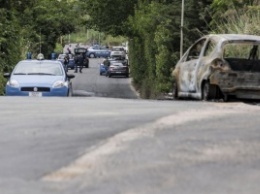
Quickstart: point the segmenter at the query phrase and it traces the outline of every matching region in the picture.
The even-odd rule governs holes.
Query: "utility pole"
[[[180,26],[181,30],[180,35],[181,35],[180,40],[180,59],[182,57],[183,53],[183,32],[184,18],[184,0],[182,0],[182,4],[181,19],[181,28]]]
[[[98,34],[98,38],[99,42],[98,40],[100,46],[101,43],[100,34],[100,33],[99,31]]]
[[[41,41],[42,43],[41,36],[42,36],[41,33],[41,28],[40,31],[40,54],[42,49],[41,47],[42,47],[41,43],[42,45]]]

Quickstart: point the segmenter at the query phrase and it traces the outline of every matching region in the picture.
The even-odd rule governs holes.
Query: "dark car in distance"
[[[83,66],[87,68],[89,68],[89,63],[88,54],[87,56],[88,49],[83,47],[77,47],[74,49],[75,57],[76,57],[82,54],[83,54],[84,58],[84,61]]]
[[[111,63],[121,63],[125,66],[128,66],[128,61],[127,59],[123,59],[120,57],[116,57],[112,58],[107,58],[101,63],[100,63],[99,67],[100,65],[99,71],[100,75],[107,74],[107,72]]]
[[[128,78],[129,76],[129,68],[127,64],[121,62],[115,61],[111,61],[109,68],[108,68],[106,76],[111,77],[115,75],[122,75]]]

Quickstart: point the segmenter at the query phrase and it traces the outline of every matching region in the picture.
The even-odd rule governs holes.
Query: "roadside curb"
[[[134,92],[138,99],[141,99],[140,94],[135,88],[133,84],[133,80],[131,77],[129,80],[129,84],[132,91]]]

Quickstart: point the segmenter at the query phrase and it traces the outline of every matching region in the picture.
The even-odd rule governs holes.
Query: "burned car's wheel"
[[[224,102],[228,102],[230,99],[228,95],[224,94],[223,96],[223,100]]]
[[[172,90],[173,94],[173,98],[175,99],[179,99],[178,95],[178,91],[177,82],[174,82],[173,85],[173,92]]]
[[[210,85],[208,81],[207,81],[202,84],[201,95],[201,100],[206,101],[208,101],[210,98]]]
[[[206,101],[211,100],[215,100],[220,99],[221,93],[221,92],[218,86],[216,85],[212,85],[207,81],[206,81],[202,84],[201,95],[201,100]]]

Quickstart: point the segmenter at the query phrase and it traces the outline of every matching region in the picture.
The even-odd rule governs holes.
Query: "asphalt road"
[[[129,79],[121,78],[107,78],[98,75],[97,68],[94,64],[88,69],[84,69],[82,74],[77,75],[74,81],[75,97],[65,98],[0,97],[1,108],[0,113],[0,194],[127,194],[220,194],[258,194],[260,190],[260,126],[260,106],[239,102],[226,103],[220,102],[178,101],[169,100],[163,101],[138,99],[129,85]],[[115,95],[107,90],[111,86],[117,88]],[[129,97],[126,92],[133,92]],[[109,96],[105,98],[100,96]],[[123,93],[122,97],[118,96]]]
[[[104,75],[100,76],[99,73],[99,64],[105,59],[101,58],[96,58],[98,59],[88,59],[90,60],[90,64],[89,68],[83,68],[83,69],[82,73],[76,73],[76,78],[72,80],[73,82],[74,96],[95,96],[99,97],[120,98],[135,99],[139,96],[136,94],[131,86],[131,80],[130,78],[126,78],[123,76],[114,76],[110,78],[109,78]],[[69,73],[74,73],[74,70],[69,70]]]

